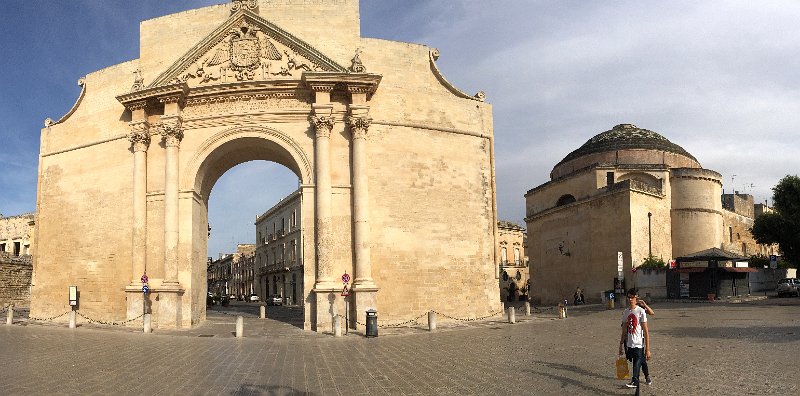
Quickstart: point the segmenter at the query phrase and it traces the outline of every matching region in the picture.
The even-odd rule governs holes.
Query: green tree
[[[767,244],[778,243],[784,259],[796,267],[800,262],[800,177],[787,175],[773,188],[773,204],[775,212],[762,215],[755,220],[752,233],[756,241],[761,244]]]

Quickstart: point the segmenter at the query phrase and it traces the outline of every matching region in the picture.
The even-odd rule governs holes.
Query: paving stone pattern
[[[0,361],[3,367],[0,394],[92,394],[273,395],[296,394],[345,395],[406,394],[464,394],[625,395],[635,393],[613,377],[621,311],[589,306],[571,310],[569,318],[560,321],[549,311],[510,325],[499,318],[456,326],[443,324],[443,330],[430,333],[419,328],[381,329],[380,337],[367,339],[356,332],[342,338],[302,331],[300,312],[287,307],[268,309],[274,319],[260,320],[256,308],[242,305],[211,310],[207,324],[191,330],[159,331],[147,335],[130,328],[82,324],[74,331],[61,324],[42,324],[19,317],[12,326],[0,325]],[[653,358],[650,363],[654,385],[642,385],[641,394],[698,395],[798,394],[797,368],[800,361],[800,298],[770,299],[739,304],[713,304],[653,303],[657,315],[651,319]],[[235,339],[235,314],[245,314],[245,338]]]

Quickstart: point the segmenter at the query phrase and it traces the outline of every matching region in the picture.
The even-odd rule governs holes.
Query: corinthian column
[[[368,107],[350,105],[350,115],[346,120],[352,132],[352,176],[353,198],[353,219],[354,225],[353,242],[355,254],[355,275],[353,291],[377,288],[372,277],[370,255],[370,232],[368,199],[369,201],[366,155],[367,135],[371,120],[367,117]]]
[[[146,270],[146,194],[147,172],[147,151],[151,140],[148,121],[144,120],[134,120],[129,123],[130,131],[128,138],[132,145],[134,156],[133,183],[133,219],[132,252],[132,269],[131,286],[138,286],[141,277]]]
[[[332,128],[335,122],[332,116],[332,104],[314,104],[311,118],[315,131],[315,163],[316,185],[315,191],[316,213],[316,232],[317,236],[316,251],[317,264],[315,290],[331,290],[335,288],[336,284],[333,279],[331,265],[332,258],[331,250],[332,246],[331,201],[330,148],[330,136]]]
[[[178,210],[179,199],[178,195],[179,177],[179,146],[184,134],[181,128],[181,117],[176,114],[161,116],[161,134],[164,139],[166,151],[165,164],[165,190],[164,201],[165,223],[164,252],[165,256],[164,263],[164,286],[169,287],[178,286]]]

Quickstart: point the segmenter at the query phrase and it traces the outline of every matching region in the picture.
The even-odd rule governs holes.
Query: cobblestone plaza
[[[12,325],[1,326],[0,358],[5,373],[0,383],[0,394],[234,394],[238,395],[285,394],[591,394],[622,395],[635,393],[613,377],[621,310],[605,310],[597,304],[570,310],[568,319],[556,319],[553,310],[541,311],[529,317],[517,315],[518,323],[509,325],[499,315],[488,320],[454,325],[440,324],[440,330],[428,333],[424,317],[416,327],[381,328],[378,338],[366,338],[355,332],[340,338],[302,330],[302,314],[287,307],[268,307],[267,315],[275,319],[259,319],[257,305],[243,304],[209,311],[209,321],[192,330],[172,330],[143,334],[139,329],[81,323],[73,331],[63,325],[17,317]],[[641,389],[642,394],[721,395],[762,394],[796,394],[800,389],[795,373],[800,360],[800,298],[770,299],[742,303],[653,303],[656,314],[650,321],[653,355],[650,365],[654,384]],[[245,315],[244,339],[234,338],[235,315]]]

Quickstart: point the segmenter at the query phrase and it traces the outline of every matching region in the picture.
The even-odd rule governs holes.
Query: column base
[[[126,294],[126,303],[127,307],[126,314],[126,320],[129,320],[138,317],[144,313],[145,306],[143,306],[145,299],[140,285],[132,284],[126,286],[124,290]],[[126,324],[128,327],[137,326],[136,321],[131,321]]]
[[[351,321],[351,328],[366,332],[365,323],[366,325],[366,311],[369,309],[373,309],[378,310],[377,301],[377,297],[378,287],[370,287],[355,285],[351,291],[352,304]],[[380,312],[377,313],[380,319]]]
[[[157,322],[157,328],[170,329],[181,327],[182,319],[182,298],[184,291],[178,283],[166,283],[166,282],[156,289],[151,289],[151,299],[157,302],[157,307],[154,315]]]
[[[321,333],[333,331],[332,324],[332,315],[337,314],[344,315],[343,299],[340,295],[342,289],[332,288],[315,288],[311,291],[315,294],[314,302],[316,315],[315,319],[316,325],[315,331]]]

